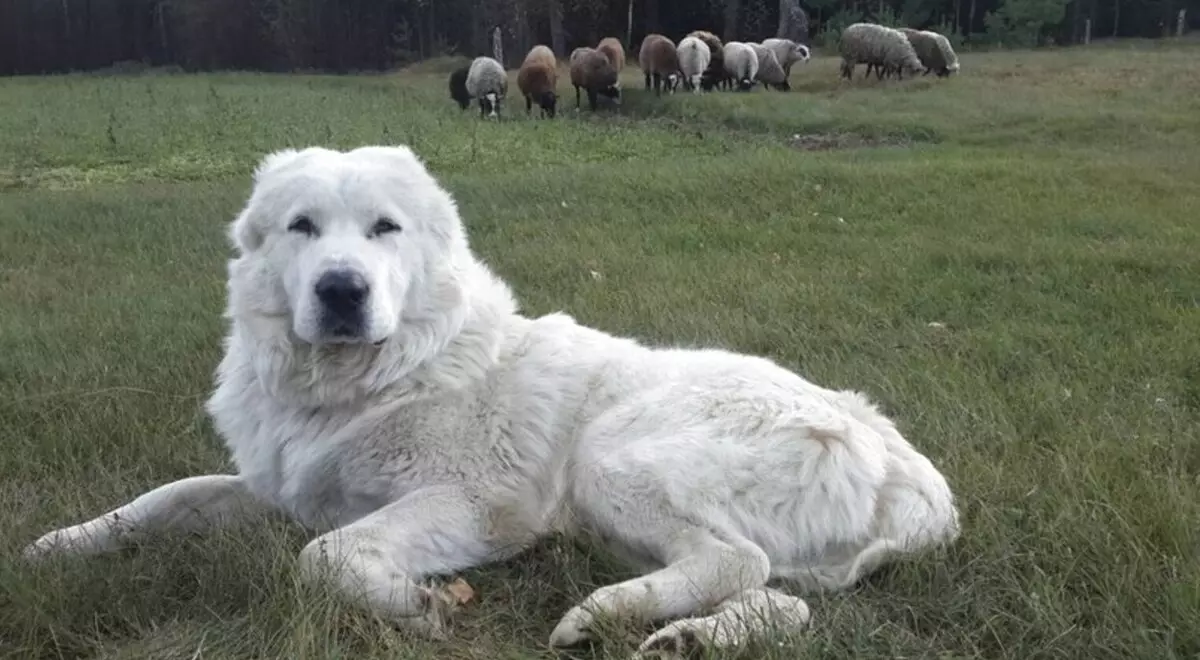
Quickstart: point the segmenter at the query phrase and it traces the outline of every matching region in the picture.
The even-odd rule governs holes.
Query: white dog
[[[645,567],[644,576],[598,589],[560,620],[550,643],[568,646],[588,636],[598,616],[665,622],[641,650],[736,645],[768,629],[791,630],[808,624],[805,602],[765,586],[770,578],[789,578],[808,588],[845,588],[893,556],[951,542],[959,533],[958,513],[945,478],[861,394],[819,387],[765,359],[718,350],[653,349],[579,325],[566,315],[520,316],[510,290],[470,250],[455,202],[407,147],[365,147],[346,152],[315,148],[272,153],[259,164],[249,201],[230,229],[239,255],[229,263],[226,351],[207,407],[236,462],[239,474],[199,476],[163,485],[98,518],[46,534],[26,549],[26,556],[98,553],[125,547],[152,531],[201,531],[256,511],[282,511],[320,534],[300,552],[300,567],[311,579],[328,575],[342,592],[402,626],[440,636],[449,608],[427,580],[516,554],[550,532],[593,531]]]

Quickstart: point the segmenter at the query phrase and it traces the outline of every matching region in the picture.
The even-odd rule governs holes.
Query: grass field
[[[642,93],[637,69],[627,71],[628,99],[619,114],[575,115],[573,92],[556,121],[529,121],[513,99],[504,122],[486,123],[452,105],[438,66],[379,76],[80,76],[0,81],[0,530],[0,656],[23,658],[624,658],[646,631],[615,629],[597,646],[558,656],[545,643],[560,614],[592,588],[624,576],[623,566],[586,545],[552,540],[516,561],[466,574],[479,593],[446,643],[423,642],[395,633],[295,580],[291,558],[307,537],[289,524],[271,521],[208,538],[164,540],[126,555],[25,565],[18,550],[45,531],[99,514],[154,486],[184,476],[227,469],[225,453],[201,411],[220,352],[226,242],[223,231],[249,190],[249,172],[261,153],[286,146],[410,143],[457,196],[478,252],[514,285],[529,314],[565,310],[585,323],[659,343],[720,346],[767,355],[828,386],[860,388],[882,402],[907,436],[948,474],[965,514],[965,535],[952,549],[889,567],[850,593],[811,597],[812,630],[748,650],[742,657],[1185,658],[1200,652],[1200,72],[1200,44],[1123,44],[1054,52],[965,54],[961,76],[948,80],[839,82],[836,59],[822,57],[793,73],[794,92],[655,97]]]

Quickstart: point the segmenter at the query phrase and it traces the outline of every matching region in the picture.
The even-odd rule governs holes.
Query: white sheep
[[[507,92],[508,84],[507,74],[503,66],[492,57],[480,56],[473,60],[467,74],[466,87],[468,94],[473,98],[478,99],[482,116],[499,118],[501,104]]]
[[[914,75],[925,69],[907,37],[899,30],[871,23],[856,23],[849,26],[842,32],[839,47],[842,58],[841,75],[848,79],[852,78],[854,67],[860,63],[866,63],[868,67],[868,76],[871,66],[877,68],[877,77],[881,79],[885,73],[895,72],[902,80],[905,68]]]
[[[949,75],[957,72],[960,68],[958,57],[949,40],[945,35],[931,31],[924,31],[925,34],[931,35],[936,42],[945,64],[945,73],[937,72],[940,75]]]
[[[723,54],[725,70],[728,75],[737,85],[740,90],[747,91],[753,88],[755,78],[758,68],[758,58],[754,50],[744,42],[727,42],[723,47]]]
[[[959,67],[957,57],[947,38],[937,33],[929,31],[923,31],[907,28],[898,28],[907,37],[925,68],[925,74],[932,72],[941,77],[947,76],[957,71]]]
[[[808,62],[812,54],[808,47],[788,39],[774,38],[763,39],[762,45],[773,50],[786,76],[790,76],[792,66],[797,62]]]
[[[689,89],[694,93],[700,93],[702,76],[709,66],[711,59],[711,51],[708,45],[702,40],[693,36],[687,36],[680,41],[677,50],[680,70],[682,71],[685,89]]]
[[[746,43],[754,51],[758,61],[757,71],[755,80],[763,83],[764,88],[774,87],[782,91],[786,91],[790,89],[787,77],[773,50],[762,44],[752,43]]]

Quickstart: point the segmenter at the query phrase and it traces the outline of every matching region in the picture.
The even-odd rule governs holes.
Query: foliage
[[[1031,46],[1040,45],[1048,29],[1061,21],[1065,14],[1066,7],[1071,0],[1002,0],[998,9],[985,15],[988,36],[997,42],[1022,46]]]
[[[255,0],[5,0],[0,3],[0,74],[57,72],[101,69],[119,61],[140,61],[149,66],[178,65],[190,70],[319,70],[339,72],[392,68],[419,59],[454,53],[473,55],[491,51],[486,36],[495,25],[502,28],[508,65],[515,66],[534,43],[561,44],[560,57],[579,45],[592,45],[605,35],[626,36],[629,0]],[[985,35],[985,40],[1033,44],[1050,34],[1060,41],[1079,37],[1083,20],[1092,19],[1093,34],[1158,37],[1163,16],[1170,22],[1188,0],[1115,0],[1116,4],[1077,1],[1073,12],[1065,12],[1066,0],[810,0],[801,5],[810,15],[806,32],[815,44],[830,46],[849,22],[865,19],[920,28],[942,25],[948,34]],[[747,41],[772,36],[779,23],[780,0],[634,0],[632,49],[651,28],[676,39],[699,27]]]

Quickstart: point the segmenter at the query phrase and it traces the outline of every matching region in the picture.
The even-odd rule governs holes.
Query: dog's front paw
[[[83,552],[93,543],[78,525],[51,531],[25,547],[22,552],[22,557],[27,561],[38,561],[56,555],[71,554]]]
[[[447,640],[451,620],[465,602],[461,595],[445,585],[417,586],[423,608],[419,614],[399,618],[398,625],[409,632],[435,640]]]
[[[550,635],[550,645],[554,647],[566,647],[575,645],[591,637],[591,628],[594,622],[594,616],[581,606],[576,606],[565,614]]]

